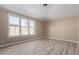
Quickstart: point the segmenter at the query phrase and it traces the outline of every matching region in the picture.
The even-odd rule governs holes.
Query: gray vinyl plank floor
[[[39,39],[41,40],[36,40],[23,43],[14,45],[12,46],[1,48],[0,49],[0,55],[78,55],[79,54],[78,49],[79,51],[78,45],[75,43],[68,42],[64,41],[56,40],[52,39],[54,40],[48,39]]]

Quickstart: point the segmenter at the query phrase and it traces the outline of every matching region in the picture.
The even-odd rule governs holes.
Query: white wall
[[[69,17],[71,18],[60,19],[62,20],[57,20],[49,21],[47,24],[47,37],[49,37],[53,39],[56,39],[54,38],[62,40],[75,41],[73,42],[77,41],[75,42],[79,41],[77,39],[77,31],[78,33],[77,28],[78,24],[77,26],[77,19],[78,21],[77,17]]]

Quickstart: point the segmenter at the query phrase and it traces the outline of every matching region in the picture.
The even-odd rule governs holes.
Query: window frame
[[[30,19],[28,23],[29,23],[28,25],[29,27],[29,35],[35,35],[36,33],[35,31],[36,27],[35,29],[36,25],[35,27],[35,21]],[[30,34],[30,28],[33,28],[34,30],[34,34]],[[30,27],[30,22],[31,21],[32,21],[34,25],[34,27]]]
[[[26,17],[21,16],[13,13],[8,13],[8,37],[13,37],[26,36],[31,35],[35,35],[36,34],[35,28],[36,30],[35,26],[35,22],[32,18],[30,19]],[[26,19],[28,24],[27,24],[28,28],[27,26],[28,30],[28,34],[27,35],[23,35],[22,36],[21,31],[22,33],[21,28],[25,26],[21,26],[21,19]],[[19,35],[14,36],[10,36],[10,32],[9,27],[11,26],[18,26],[19,28]],[[12,16],[20,18],[19,19],[19,25],[9,24],[9,16]],[[30,34],[30,30],[30,26],[29,23],[30,25],[29,21],[33,21],[34,23],[34,27],[31,27],[32,28],[34,28],[34,32],[35,32],[34,34]]]
[[[19,37],[20,36],[20,16],[17,15],[12,13],[8,13],[8,37]],[[9,27],[11,26],[15,26],[19,27],[19,35],[11,36],[10,33]],[[9,24],[9,16],[11,16],[18,17],[19,19],[19,25]]]
[[[21,36],[25,36],[29,35],[29,31],[28,30],[29,30],[29,26],[28,25],[29,25],[28,21],[29,22],[28,18],[24,17],[21,17],[20,24],[21,22],[20,26],[20,34]],[[22,26],[21,23],[22,25],[22,19],[26,20],[27,21],[27,28],[28,28],[27,31],[28,31],[27,34],[23,35],[22,34],[21,28],[24,27],[26,27],[26,26]]]

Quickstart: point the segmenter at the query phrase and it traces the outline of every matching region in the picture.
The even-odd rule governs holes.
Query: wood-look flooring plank
[[[36,40],[32,41],[19,44],[7,47],[1,48],[0,49],[0,55],[78,55],[79,53],[79,46],[75,43],[74,43],[63,41],[52,39],[54,40],[50,39],[39,39],[41,40]]]

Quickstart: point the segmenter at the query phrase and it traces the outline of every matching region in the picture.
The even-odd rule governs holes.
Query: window
[[[21,35],[28,35],[28,20],[26,19],[21,19]]]
[[[30,35],[34,35],[35,33],[35,22],[32,20],[30,20],[29,23],[29,33]]]
[[[26,18],[16,16],[9,14],[9,37],[16,36],[17,36],[30,35],[28,34],[33,35],[35,34],[35,22],[32,20],[30,20]]]
[[[19,24],[20,26],[19,22],[19,18],[15,16],[11,16],[10,14],[9,19],[9,36],[19,36]]]

